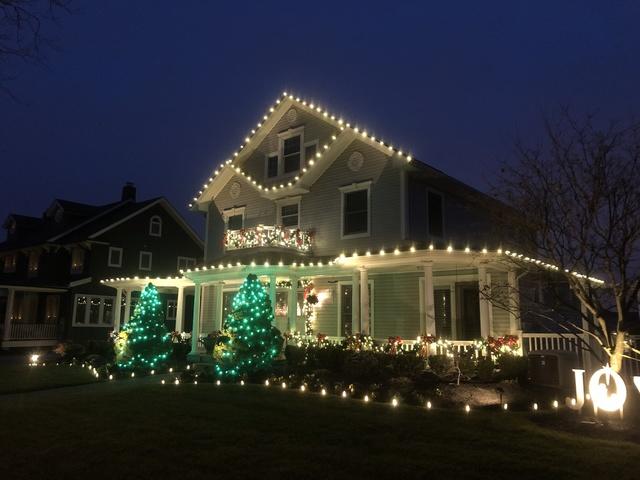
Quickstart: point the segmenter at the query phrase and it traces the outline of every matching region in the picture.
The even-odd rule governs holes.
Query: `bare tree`
[[[47,23],[55,23],[59,12],[70,12],[70,5],[72,0],[0,0],[0,91],[14,98],[13,94],[8,86],[8,82],[14,79],[13,71],[15,62],[30,62],[43,63],[45,50],[52,46],[50,39],[44,32],[44,28]]]
[[[519,254],[506,257],[520,268],[536,272],[546,291],[552,295],[545,298],[546,309],[537,310],[537,314],[559,326],[561,331],[585,333],[601,348],[599,357],[604,356],[615,371],[620,371],[624,358],[631,358],[630,352],[640,353],[626,342],[628,314],[637,305],[640,286],[640,124],[611,124],[603,128],[598,128],[592,115],[578,121],[565,108],[556,119],[545,121],[546,142],[535,148],[529,148],[520,143],[516,144],[517,160],[503,167],[496,192],[520,213],[517,227],[524,242]],[[582,321],[570,322],[566,314],[574,304],[582,307],[578,309]],[[569,295],[561,295],[562,284]]]

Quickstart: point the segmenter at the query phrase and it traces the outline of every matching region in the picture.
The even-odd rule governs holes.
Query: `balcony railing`
[[[256,227],[237,230],[229,230],[225,233],[224,242],[226,250],[235,250],[262,247],[278,247],[292,249],[302,252],[310,252],[313,241],[313,232],[296,228],[288,228],[280,226],[264,226],[260,225]]]
[[[58,325],[54,323],[32,324],[34,323],[17,323],[13,322],[11,325],[10,340],[29,340],[52,339],[57,339]]]

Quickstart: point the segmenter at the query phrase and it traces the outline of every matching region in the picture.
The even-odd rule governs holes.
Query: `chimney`
[[[135,184],[131,182],[126,182],[122,189],[121,201],[127,201],[129,200],[135,202],[136,200],[136,189]]]

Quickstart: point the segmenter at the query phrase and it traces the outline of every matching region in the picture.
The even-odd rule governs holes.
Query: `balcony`
[[[272,247],[290,249],[305,253],[310,252],[313,241],[313,232],[296,228],[288,228],[281,226],[260,226],[236,230],[229,230],[225,233],[224,240],[224,246],[227,251],[265,247]]]

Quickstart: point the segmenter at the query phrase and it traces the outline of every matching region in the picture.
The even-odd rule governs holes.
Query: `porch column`
[[[351,328],[352,334],[361,332],[362,326],[360,315],[360,287],[359,283],[360,279],[360,275],[357,270],[352,273],[352,330]]]
[[[132,293],[131,289],[127,289],[126,291],[125,298],[125,308],[123,322],[125,324],[129,322],[131,310],[131,293]]]
[[[122,287],[118,287],[120,288],[116,288],[116,296],[114,304],[114,316],[113,329],[116,333],[120,331],[121,319],[122,295]]]
[[[296,330],[297,314],[297,292],[298,276],[289,275],[289,280],[291,284],[288,294],[288,331],[292,332]]]
[[[366,335],[370,335],[371,331],[370,318],[369,297],[368,278],[368,270],[364,267],[360,267],[360,328],[360,332]]]
[[[9,287],[6,305],[5,317],[4,321],[3,340],[6,341],[11,338],[11,328],[13,311],[15,295],[15,290]]]
[[[198,355],[198,346],[200,331],[200,318],[201,296],[201,284],[197,283],[195,285],[194,297],[193,312],[193,323],[191,335],[192,347],[190,354],[193,355]]]
[[[489,311],[490,303],[482,293],[487,285],[487,273],[485,265],[479,265],[478,270],[479,303],[480,323],[480,332],[482,338],[486,338],[491,335],[490,315]]]
[[[433,277],[433,261],[423,261],[424,277],[424,293],[423,291],[424,307],[425,321],[424,325],[426,334],[436,336],[437,334],[436,328],[435,307]]]
[[[177,289],[176,315],[175,327],[175,331],[179,332],[179,333],[183,331],[184,327],[184,287],[180,285]]]
[[[275,321],[276,299],[276,275],[274,274],[270,274],[269,277],[269,297],[271,302],[272,310],[273,308],[274,321]]]
[[[519,292],[517,282],[517,272],[513,269],[508,270],[508,291],[509,295],[508,299],[509,309],[510,335],[517,335],[520,329],[519,320],[520,313],[519,304]]]
[[[215,330],[222,330],[224,324],[223,311],[223,295],[224,281],[218,281],[215,285],[216,304],[215,327],[214,325]]]

